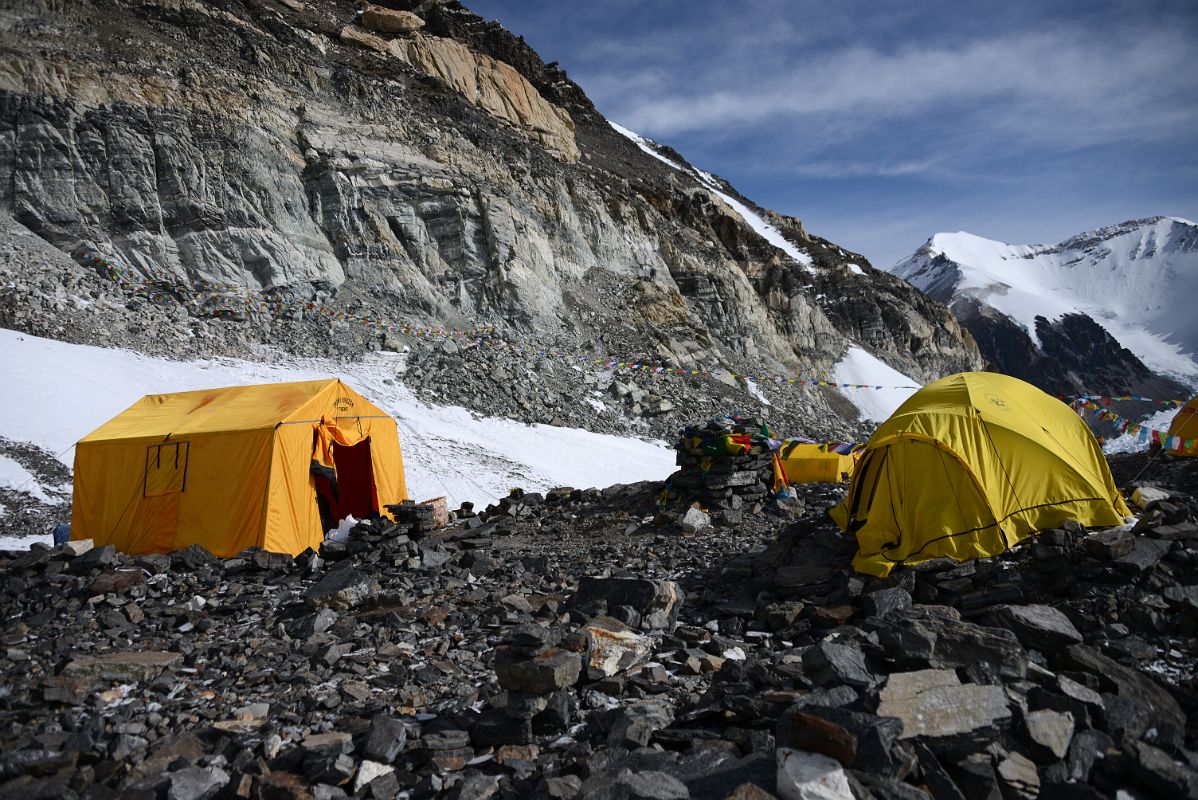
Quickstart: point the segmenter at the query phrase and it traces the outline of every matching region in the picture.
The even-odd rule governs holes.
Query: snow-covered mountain
[[[915,253],[889,270],[935,299],[948,304],[960,321],[973,333],[984,355],[1000,370],[1029,379],[1053,391],[1125,392],[1176,380],[1191,386],[1198,385],[1198,224],[1172,216],[1130,221],[1077,235],[1057,245],[1012,245],[963,232],[937,234]]]

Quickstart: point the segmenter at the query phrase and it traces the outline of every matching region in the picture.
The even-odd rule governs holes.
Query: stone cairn
[[[678,470],[666,481],[669,500],[698,505],[728,522],[739,522],[744,513],[759,513],[771,495],[775,458],[769,429],[757,420],[720,416],[701,425],[686,427],[676,445]]]

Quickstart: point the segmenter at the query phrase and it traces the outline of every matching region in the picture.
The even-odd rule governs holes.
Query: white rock
[[[1145,509],[1151,502],[1159,500],[1163,501],[1168,499],[1169,493],[1156,487],[1142,486],[1135,489],[1131,496],[1132,503],[1141,509]]]
[[[710,516],[699,508],[691,506],[682,517],[679,524],[682,529],[686,531],[694,532],[705,529],[711,526],[711,520]]]
[[[776,752],[777,771],[776,776],[778,794],[785,800],[851,800],[853,796],[844,770],[838,761],[825,755],[787,748],[779,748]]]
[[[354,783],[354,794],[358,793],[364,787],[377,778],[390,772],[395,771],[393,767],[381,763],[368,760],[364,760],[360,765],[357,772]]]
[[[65,551],[76,557],[82,555],[94,548],[94,542],[92,539],[86,539],[82,540],[74,540],[68,541],[62,545]]]

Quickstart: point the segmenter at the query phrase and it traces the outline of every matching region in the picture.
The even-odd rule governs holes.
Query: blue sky
[[[675,148],[697,166],[720,174],[757,203],[802,218],[808,230],[862,253],[883,269],[912,252],[935,232],[963,230],[1013,243],[1054,243],[1081,231],[1128,219],[1162,214],[1198,219],[1198,2],[912,2],[905,0],[464,0],[471,9],[524,36],[546,61],[558,61],[608,118]]]

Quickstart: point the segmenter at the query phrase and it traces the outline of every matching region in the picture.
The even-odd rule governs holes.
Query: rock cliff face
[[[789,374],[827,375],[852,340],[918,380],[982,365],[977,348],[946,310],[852,254],[803,230],[799,221],[759,210],[728,185],[664,164],[615,131],[556,65],[546,65],[523,41],[453,2],[384,2],[362,14],[349,0],[219,0],[81,0],[35,0],[0,14],[0,209],[44,241],[75,257],[94,252],[135,273],[178,281],[204,279],[307,298],[377,316],[461,325],[473,320],[496,324],[507,335],[546,339],[586,352]],[[779,388],[770,398],[787,407],[853,416],[841,401],[826,392]],[[762,236],[728,200],[760,214],[813,262],[809,268]],[[271,345],[290,347],[286,337],[263,337]]]

